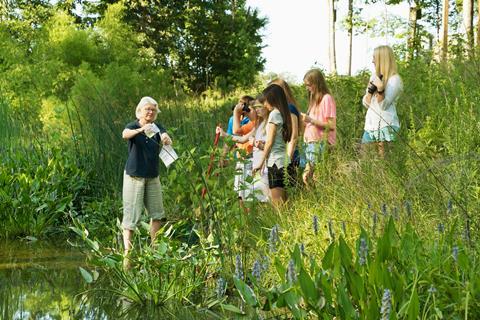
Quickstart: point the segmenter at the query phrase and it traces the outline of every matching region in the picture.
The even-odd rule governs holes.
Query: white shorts
[[[257,201],[262,202],[269,202],[269,197],[270,191],[268,183],[268,177],[267,170],[261,173],[257,173],[255,177],[252,177],[252,159],[248,159],[243,162],[239,161],[236,165],[236,172],[234,184],[234,189],[238,194],[238,196],[244,200],[249,201],[253,200],[255,196]]]
[[[235,169],[234,191],[237,192],[239,197],[243,199],[247,199],[251,192],[252,188],[252,184],[246,180],[252,181],[252,163],[251,159],[247,159],[243,161],[237,161]]]
[[[270,197],[270,190],[268,180],[268,173],[266,169],[261,173],[257,173],[254,178],[253,183],[253,193],[258,201],[261,202],[268,202]]]

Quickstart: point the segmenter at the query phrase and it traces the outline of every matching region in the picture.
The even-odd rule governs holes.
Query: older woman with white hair
[[[126,256],[132,247],[132,241],[133,233],[140,219],[144,207],[151,220],[150,236],[151,236],[152,243],[161,225],[161,221],[165,215],[163,204],[162,189],[159,178],[159,155],[161,148],[161,144],[170,145],[172,141],[161,124],[155,122],[159,111],[157,102],[152,97],[143,97],[136,108],[136,116],[137,120],[127,124],[122,133],[123,139],[128,140],[128,156],[124,172],[123,189],[123,219],[122,223],[125,254]],[[126,264],[128,267],[128,259],[126,259]]]

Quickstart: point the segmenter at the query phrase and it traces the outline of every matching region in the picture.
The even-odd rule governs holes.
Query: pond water
[[[86,264],[86,256],[77,249],[69,245],[64,241],[58,243],[34,241],[2,241],[0,245],[0,319],[12,319],[16,320],[31,319],[147,319],[219,319],[214,314],[196,313],[182,306],[163,308],[131,306],[127,301],[120,299],[107,290],[102,290],[101,285],[88,285],[81,276],[79,267],[89,268]]]

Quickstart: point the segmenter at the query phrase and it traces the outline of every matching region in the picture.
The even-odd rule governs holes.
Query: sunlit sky
[[[279,74],[288,74],[290,79],[301,80],[306,71],[313,66],[319,67],[329,73],[328,46],[328,23],[327,0],[247,0],[247,6],[259,9],[260,15],[268,19],[268,23],[263,31],[265,48],[263,50],[263,55],[266,60],[265,72],[273,72]],[[353,44],[352,73],[365,69],[371,69],[372,54],[375,47],[382,44],[391,44],[398,40],[388,37],[373,37],[361,35],[354,37]],[[336,35],[337,71],[341,74],[346,74],[348,66],[348,38],[347,33],[341,26],[341,22],[347,14],[347,1],[342,1],[340,6],[337,10],[337,31]],[[408,4],[389,6],[381,4],[371,5],[364,9],[362,14],[367,20],[376,16],[381,22],[386,14],[399,16],[407,20],[409,11]]]

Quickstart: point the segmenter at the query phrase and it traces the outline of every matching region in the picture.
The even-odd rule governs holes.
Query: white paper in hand
[[[153,123],[152,123],[149,127],[145,129],[145,135],[150,138],[152,138],[155,134],[160,132],[159,128]]]
[[[163,145],[162,149],[159,155],[160,159],[161,159],[167,168],[176,160],[178,159],[178,157],[171,145]]]

